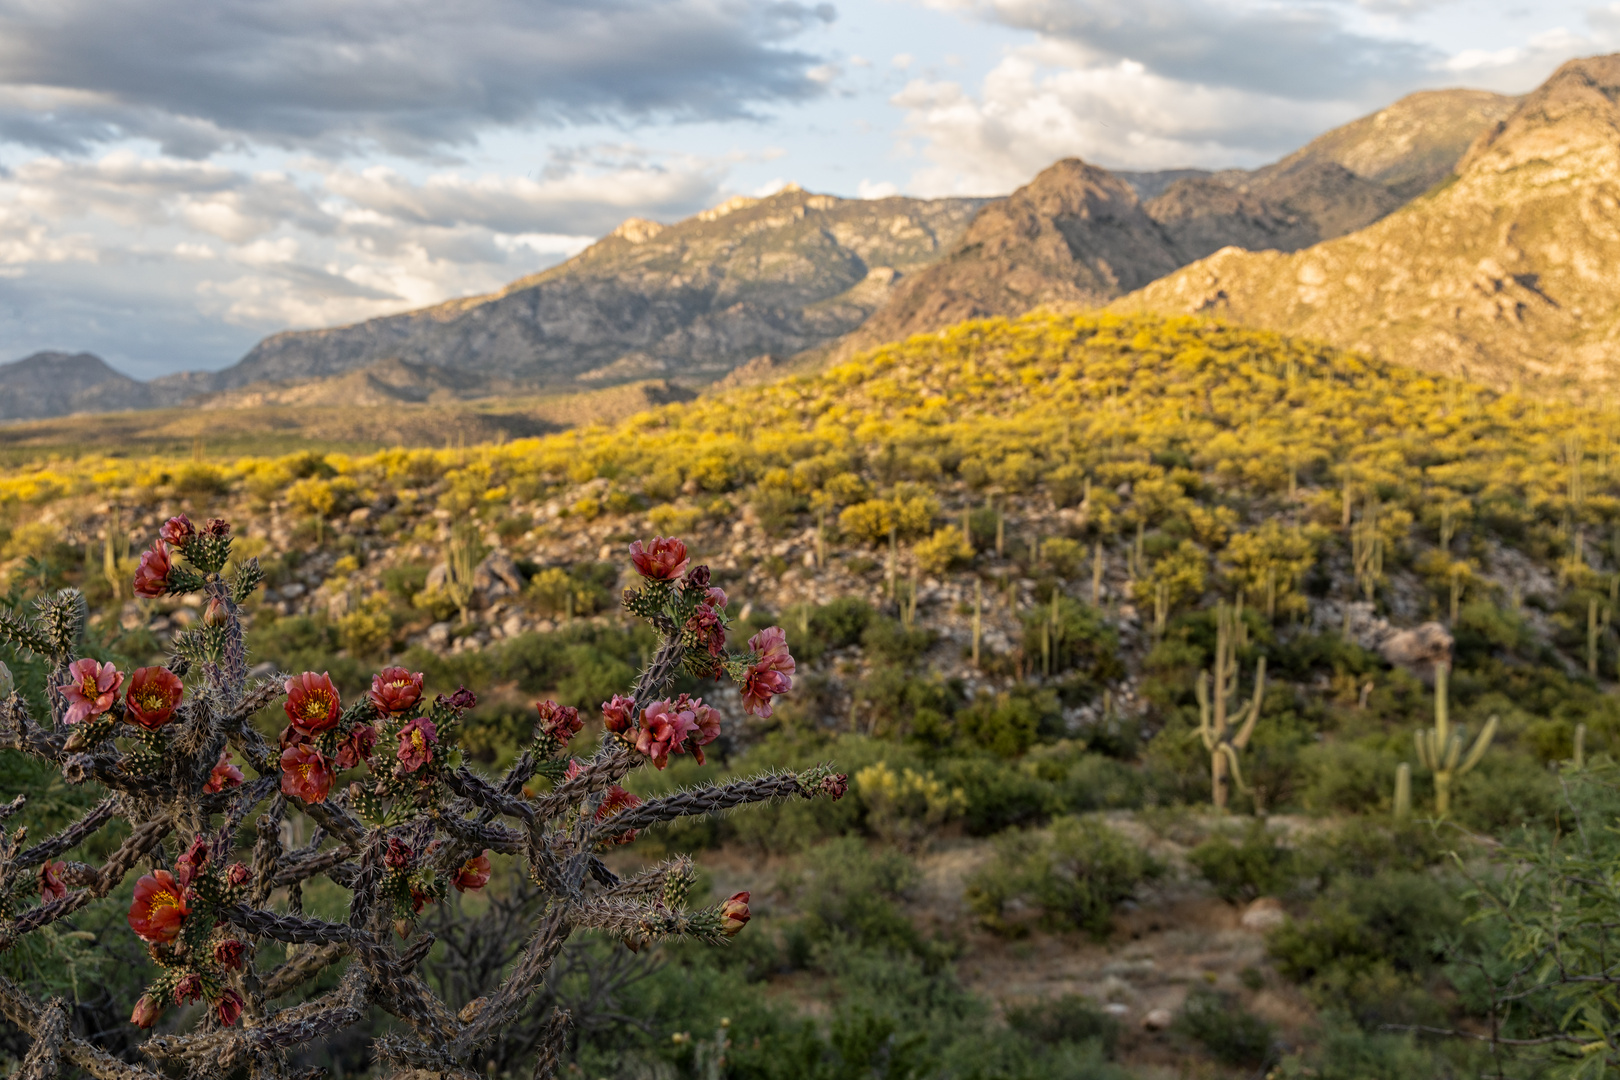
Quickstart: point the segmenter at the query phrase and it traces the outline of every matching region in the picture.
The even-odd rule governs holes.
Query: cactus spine
[[[1449,664],[1443,660],[1435,664],[1435,727],[1416,733],[1416,747],[1420,763],[1433,774],[1435,790],[1435,809],[1437,816],[1444,817],[1449,811],[1452,786],[1456,778],[1464,775],[1476,767],[1493,739],[1498,726],[1498,716],[1491,716],[1466,756],[1461,756],[1466,733],[1450,724],[1448,697]]]
[[[1217,605],[1217,635],[1212,692],[1210,670],[1200,672],[1196,688],[1200,714],[1199,733],[1211,757],[1212,800],[1216,809],[1225,809],[1229,799],[1229,781],[1235,782],[1241,791],[1244,787],[1237,754],[1247,746],[1260,713],[1265,685],[1265,657],[1257,661],[1252,700],[1235,707],[1239,676],[1236,654],[1240,634],[1237,611],[1223,603]]]

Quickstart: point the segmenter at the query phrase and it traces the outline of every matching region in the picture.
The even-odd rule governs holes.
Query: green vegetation
[[[692,849],[717,881],[739,861],[770,867],[778,884],[737,946],[716,959],[669,950],[612,999],[623,1023],[580,1028],[570,1052],[588,1076],[703,1076],[724,1042],[732,1076],[1115,1077],[1160,1054],[1191,1055],[1203,1069],[1352,1079],[1476,1075],[1488,1065],[1506,1076],[1617,1075],[1606,1048],[1620,1018],[1578,973],[1604,970],[1602,930],[1614,913],[1609,759],[1620,746],[1615,610],[1620,578],[1620,415],[1481,390],[1297,341],[1202,321],[1042,316],[976,323],[880,350],[824,373],[641,414],[618,427],[459,449],[247,458],[198,469],[192,460],[55,459],[0,476],[0,522],[11,606],[68,581],[111,601],[106,526],[116,518],[137,548],[171,507],[229,508],[248,534],[285,535],[264,567],[280,598],[251,610],[253,651],[287,670],[328,670],[348,698],[385,658],[480,694],[462,741],[475,766],[500,770],[519,752],[540,696],[589,711],[647,662],[651,640],[617,616],[618,554],[632,538],[679,531],[723,587],[755,600],[735,636],[783,625],[798,661],[794,688],[769,720],[730,720],[704,771],[688,760],[634,780],[641,796],[733,773],[837,761],[852,782],[836,806],[781,805],[650,829],[612,857],[634,862]],[[1147,991],[1111,996],[1101,975],[1074,998],[1002,998],[986,960],[1168,946],[1171,906],[1184,900],[1227,929],[1260,897],[1287,915],[1204,992],[1176,983],[1168,1031],[1143,1029]],[[142,958],[108,956],[103,939],[59,941],[51,958],[8,955],[12,978],[89,980],[110,1005]],[[92,631],[105,655],[131,665],[155,660],[186,605],[130,606]],[[92,787],[52,789],[8,752],[1,795],[41,784],[20,820],[46,828],[53,801],[95,801]],[[1432,619],[1450,636],[1449,659],[1381,652],[1391,632]],[[1551,1042],[1482,1048],[1434,1031],[1485,1032]],[[6,654],[24,694],[42,696],[46,672]],[[1433,726],[1436,770],[1413,741]],[[510,556],[498,589],[486,553]],[[1394,813],[1404,764],[1411,812]],[[1270,1003],[1308,1003],[1308,1023]]]

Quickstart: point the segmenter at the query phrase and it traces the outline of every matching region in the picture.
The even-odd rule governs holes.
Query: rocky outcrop
[[[1292,254],[1225,249],[1117,302],[1121,310],[1208,313],[1378,354],[1389,359],[1504,387],[1527,386],[1546,391],[1620,387],[1620,365],[1614,364],[1620,279],[1620,55],[1569,62],[1477,140],[1456,167],[1455,179],[1367,228]]]
[[[98,357],[89,353],[72,354],[44,351],[0,366],[0,419],[9,420],[63,416],[79,413],[106,412],[150,408],[156,403],[147,385],[114,370]]]
[[[490,294],[338,328],[278,334],[259,343],[240,363],[211,377],[211,390],[234,390],[257,383],[288,383],[342,375],[388,359],[552,391],[666,376],[707,383],[762,352],[787,356],[832,340],[856,327],[882,303],[899,275],[926,265],[950,249],[984,199],[842,199],[791,188],[764,199],[739,198],[671,226],[632,218],[576,258]]]
[[[836,355],[844,358],[863,348],[944,327],[967,318],[1018,315],[1038,306],[1097,306],[1225,247],[1291,252],[1358,230],[1378,221],[1445,176],[1478,133],[1513,109],[1516,99],[1478,91],[1446,91],[1412,95],[1379,112],[1328,133],[1279,162],[1254,171],[1173,170],[1155,173],[1111,173],[1075,159],[1057,163],[1010,197],[983,208],[953,252],[900,285],[887,304],[837,346]]]

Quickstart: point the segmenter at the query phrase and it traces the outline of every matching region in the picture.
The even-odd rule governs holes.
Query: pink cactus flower
[[[69,665],[69,673],[73,681],[57,687],[69,704],[69,709],[64,718],[65,724],[76,724],[86,719],[104,714],[112,708],[125,677],[110,663],[100,663],[90,658],[83,658]]]

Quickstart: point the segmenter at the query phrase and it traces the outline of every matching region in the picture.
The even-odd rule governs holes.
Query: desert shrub
[[[1255,1068],[1268,1064],[1275,1052],[1271,1026],[1245,1009],[1233,995],[1197,986],[1189,994],[1174,1023],[1174,1030],[1182,1036],[1200,1045],[1218,1061],[1232,1067]]]
[[[1188,855],[1189,860],[1222,899],[1235,903],[1251,900],[1262,895],[1278,895],[1286,890],[1295,879],[1297,858],[1293,852],[1279,844],[1276,835],[1258,820],[1250,824],[1240,844],[1235,844],[1225,835],[1217,834],[1198,844]]]
[[[908,629],[898,620],[875,614],[862,632],[862,643],[875,659],[897,664],[911,664],[918,660],[933,644],[937,637],[936,631],[919,626]]]
[[[1095,1041],[1109,1058],[1114,1054],[1120,1032],[1119,1022],[1112,1016],[1098,1008],[1088,998],[1075,994],[1067,994],[1052,1000],[1011,1005],[1006,1009],[1005,1018],[1009,1027],[1030,1039],[1045,1044]]]
[[[1144,880],[1159,873],[1161,868],[1143,851],[1099,819],[1068,816],[1055,820],[1048,832],[1010,832],[998,837],[994,859],[971,876],[965,894],[969,905],[987,926],[1005,934],[1021,932],[1023,920],[1007,911],[1015,902],[1039,912],[1043,923],[1054,928],[1080,930],[1101,941],[1110,933],[1114,906],[1133,895]]]
[[[920,542],[914,547],[913,552],[919,566],[926,574],[939,575],[967,566],[973,559],[974,551],[958,527],[951,525],[937,529],[929,539]]]
[[[1042,711],[1038,703],[1028,694],[982,694],[957,712],[956,724],[960,737],[969,744],[1007,758],[1019,756],[1035,743],[1041,729]]]
[[[1457,818],[1471,827],[1499,836],[1524,826],[1543,827],[1552,824],[1562,804],[1558,779],[1535,761],[1518,754],[1486,753],[1478,768],[1463,776],[1458,782],[1454,808]]]
[[[1308,808],[1317,812],[1366,813],[1387,805],[1393,796],[1398,758],[1374,745],[1349,742],[1329,742],[1304,747],[1300,753],[1306,777],[1300,797]]]
[[[797,934],[790,938],[789,949],[800,967],[812,962],[810,952],[818,947],[836,949],[846,945],[933,957],[933,952],[900,906],[921,880],[912,860],[894,850],[872,850],[861,840],[847,836],[830,841],[809,851],[804,880],[787,884],[788,893],[796,895],[800,916]]]
[[[966,807],[966,796],[962,789],[950,787],[938,777],[926,771],[903,767],[897,770],[882,761],[854,773],[855,786],[867,813],[867,826],[876,835],[891,843],[904,847],[913,847]]]
[[[1050,603],[1037,606],[1022,617],[1022,641],[1025,654],[1034,663],[1046,663],[1052,675],[1071,670],[1082,676],[1093,686],[1116,680],[1125,673],[1119,658],[1119,644],[1117,632],[1096,609],[1061,594],[1055,594]]]
[[[974,836],[992,835],[1010,827],[1042,821],[1059,807],[1053,787],[1006,760],[986,755],[948,759],[940,762],[940,772],[953,786],[963,791],[966,801],[963,819],[966,830]]]
[[[1087,551],[1084,545],[1072,539],[1061,537],[1056,537],[1045,540],[1041,547],[1041,553],[1046,561],[1061,578],[1072,580],[1079,578],[1088,562]]]
[[[1268,937],[1268,950],[1282,975],[1300,983],[1319,1007],[1339,1007],[1362,1024],[1426,1022],[1438,1018],[1438,1008],[1426,986],[1446,957],[1448,944],[1467,935],[1466,908],[1455,888],[1429,874],[1393,871],[1369,877],[1340,877],[1311,907],[1309,916],[1280,926]]]

